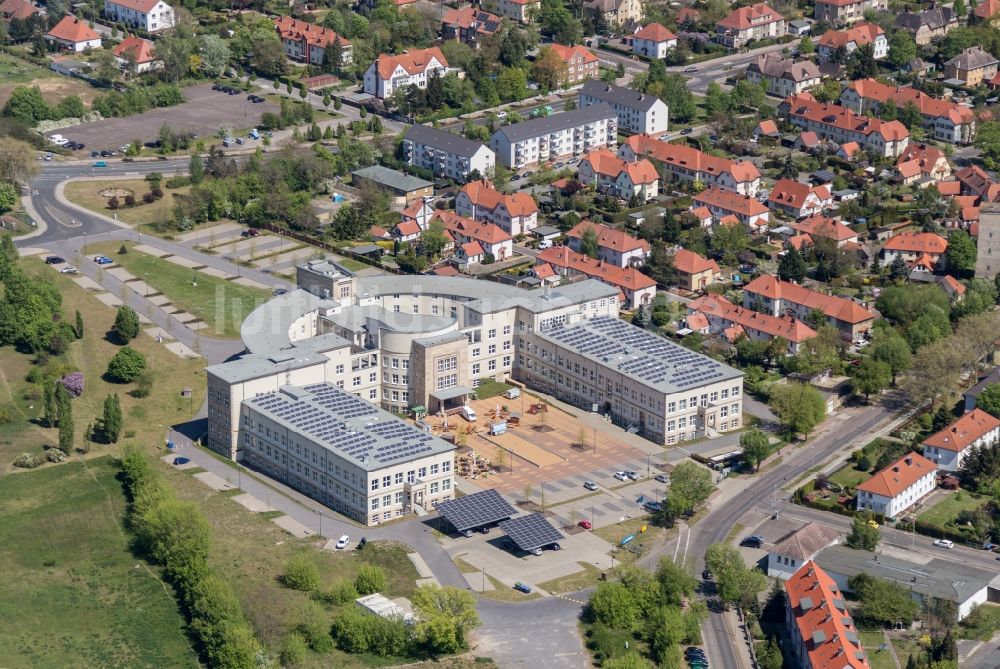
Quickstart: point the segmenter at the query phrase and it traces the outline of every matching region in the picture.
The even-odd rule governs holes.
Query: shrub
[[[76,371],[63,376],[60,381],[69,393],[71,397],[79,397],[84,391],[84,373]]]
[[[301,635],[310,649],[319,653],[326,653],[332,650],[334,646],[334,641],[331,635],[326,613],[322,606],[316,602],[309,600],[299,614],[299,621],[295,628]]]
[[[119,208],[119,201],[117,197],[111,197],[107,203],[107,209],[115,210]]]
[[[297,590],[309,592],[319,588],[320,578],[318,567],[306,553],[299,553],[291,557],[286,566],[285,572],[282,577],[282,582],[288,587]]]
[[[11,412],[6,408],[0,408],[0,425],[8,424],[12,421]]]
[[[145,372],[146,368],[146,361],[144,356],[137,351],[126,345],[121,348],[109,362],[107,370],[107,374],[110,379],[117,382],[125,383],[129,383],[133,381]]]
[[[279,653],[279,658],[283,666],[294,666],[303,662],[306,658],[308,650],[306,642],[302,635],[296,632],[284,636]]]
[[[124,205],[127,207],[133,207],[136,201],[134,195],[129,194],[124,197]]]
[[[360,595],[351,581],[344,579],[338,579],[330,589],[322,594],[321,598],[329,604],[338,605],[353,601]]]
[[[13,461],[13,466],[26,469],[32,469],[38,467],[41,463],[33,454],[27,453],[20,453]]]
[[[151,393],[154,381],[154,376],[149,372],[145,372],[136,378],[136,387],[131,393],[133,397],[140,398],[149,396]]]
[[[127,305],[123,305],[118,308],[114,325],[114,330],[118,338],[122,344],[126,344],[130,341],[136,338],[139,334],[141,327],[138,315],[133,308]]]
[[[382,591],[386,588],[387,580],[385,575],[382,569],[375,565],[367,564],[361,566],[358,574],[355,580],[355,588],[360,595],[367,595]]]
[[[156,199],[152,192],[146,192],[142,197],[144,203],[149,204],[153,203]]]
[[[341,649],[349,653],[364,653],[370,648],[368,619],[372,617],[352,607],[346,609],[336,617],[333,623],[333,633],[336,638]]]
[[[127,246],[123,244],[119,247],[118,252],[118,254],[121,255],[127,254],[128,252]]]
[[[150,192],[155,199],[161,199],[163,196],[163,191],[158,185],[152,188]]]
[[[191,185],[191,178],[188,176],[174,176],[167,179],[165,183],[166,188],[171,189],[175,189],[185,187]]]

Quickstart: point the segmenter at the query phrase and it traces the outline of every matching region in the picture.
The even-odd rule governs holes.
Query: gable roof
[[[983,50],[980,46],[976,45],[965,49],[953,58],[944,63],[945,66],[951,66],[961,70],[973,70],[986,67],[997,64],[998,60],[989,53]]]
[[[0,14],[13,19],[25,19],[40,12],[41,11],[28,0],[4,0],[0,5]]]
[[[904,232],[890,238],[883,246],[884,250],[903,252],[929,254],[943,254],[947,249],[947,240],[940,236],[933,233]]]
[[[977,5],[974,11],[974,15],[978,18],[983,19],[988,19],[1000,13],[1000,0],[983,0],[985,1]]]
[[[454,235],[461,236],[489,245],[498,244],[512,240],[512,236],[495,224],[483,221],[477,221],[463,217],[450,211],[436,210],[431,220],[441,220],[447,230]]]
[[[590,123],[602,120],[617,119],[617,115],[608,103],[600,103],[533,119],[527,120],[500,128],[495,134],[502,134],[511,143],[533,138]]]
[[[792,343],[800,343],[815,336],[816,332],[806,324],[790,316],[778,317],[737,306],[719,295],[709,294],[688,303],[688,311],[700,313],[726,321],[735,325],[765,333],[773,337],[779,336]]]
[[[133,10],[140,13],[147,14],[158,4],[160,0],[107,0],[109,5],[110,4],[116,5],[124,8]]]
[[[129,36],[115,47],[113,51],[114,55],[124,59],[127,52],[131,51],[136,64],[142,64],[152,62],[156,60],[154,53],[154,45],[151,41],[134,36]]]
[[[760,178],[760,172],[754,163],[749,161],[737,161],[708,154],[686,144],[674,144],[657,139],[647,134],[629,136],[624,142],[635,154],[647,156],[673,166],[696,172],[703,172],[707,174],[717,176],[728,173],[737,184],[748,181],[752,181]]]
[[[858,47],[875,42],[879,36],[884,36],[885,32],[878,24],[862,22],[846,30],[829,30],[822,35],[818,41],[818,45],[834,50],[853,42]]]
[[[932,30],[944,28],[948,25],[957,22],[957,17],[951,7],[937,7],[918,12],[913,12],[908,9],[896,17],[895,26],[916,33],[923,25]]]
[[[627,162],[619,158],[609,149],[604,148],[591,152],[583,157],[581,163],[588,163],[595,174],[599,174],[617,179],[623,172],[627,174],[632,184],[648,184],[657,181],[659,177],[654,166],[649,160],[643,159],[633,162]]]
[[[799,222],[791,225],[793,229],[812,236],[829,239],[839,242],[855,239],[859,235],[839,220],[819,215],[815,215],[806,218]]]
[[[337,42],[345,46],[351,44],[349,40],[339,35],[335,31],[328,29],[321,25],[293,18],[289,16],[282,16],[273,19],[276,31],[282,39],[298,42],[304,41],[311,46],[324,48]]]
[[[744,287],[744,291],[760,295],[773,300],[781,299],[795,304],[822,311],[827,316],[852,325],[875,319],[877,313],[849,299],[826,294],[795,284],[781,280],[773,275],[765,274],[759,276]]]
[[[849,158],[854,156],[858,152],[862,149],[856,141],[851,141],[845,143],[841,145],[840,150],[845,156]]]
[[[422,230],[419,224],[415,220],[407,219],[400,222],[395,226],[394,230],[398,236],[403,237],[418,236],[421,234]]]
[[[680,249],[673,256],[675,270],[691,275],[700,273],[711,270],[716,274],[720,271],[718,264],[713,260],[709,260],[697,253],[686,249]]]
[[[78,43],[92,41],[101,39],[99,35],[85,22],[71,15],[67,15],[55,26],[46,35],[65,42]]]
[[[620,105],[626,108],[646,112],[659,102],[659,98],[624,87],[589,78],[584,84],[581,90],[581,94],[612,104]]]
[[[538,261],[551,264],[555,267],[566,268],[584,274],[589,277],[599,279],[613,286],[634,291],[655,287],[656,281],[632,267],[622,268],[573,251],[567,246],[545,248],[537,257]]]
[[[809,665],[815,669],[871,669],[857,629],[851,617],[843,595],[835,581],[814,562],[809,560],[784,585],[788,604],[792,612],[799,637],[804,641]]]
[[[634,34],[634,38],[647,40],[657,42],[663,42],[677,39],[676,35],[662,25],[654,22],[647,25]]]
[[[967,288],[956,279],[950,275],[945,275],[940,278],[939,283],[945,290],[955,296],[960,296],[965,294]],[[978,208],[976,208],[975,217],[978,220]]]
[[[597,236],[598,245],[603,248],[608,248],[620,253],[624,253],[638,249],[649,252],[649,242],[635,238],[623,230],[615,228],[602,224],[597,224],[587,220],[583,220],[566,233],[569,239],[582,238],[587,229],[593,229]]]
[[[469,29],[475,27],[478,34],[490,35],[496,32],[500,27],[502,20],[499,16],[475,7],[471,6],[461,9],[449,9],[442,15],[442,24],[463,29]]]
[[[764,3],[756,3],[749,6],[738,8],[717,23],[717,26],[738,30],[746,30],[759,25],[784,20],[785,17]]]
[[[511,216],[530,216],[538,211],[537,205],[531,196],[527,193],[522,191],[512,194],[505,194],[496,190],[490,181],[484,179],[469,182],[461,188],[460,193],[465,193],[475,206],[495,210],[502,204]]]
[[[586,64],[598,61],[598,57],[586,48],[580,45],[568,46],[556,43],[548,45],[565,63],[569,63],[573,58],[578,57],[582,58],[582,63]]]
[[[834,543],[842,535],[839,531],[815,522],[810,522],[787,535],[776,543],[770,552],[802,560],[809,560],[818,552]]]
[[[979,408],[975,408],[957,419],[949,425],[923,441],[923,445],[935,447],[951,451],[960,452],[985,435],[994,430],[1000,428],[1000,420]]]
[[[844,106],[819,103],[810,93],[802,93],[786,98],[779,107],[786,109],[789,117],[800,117],[815,124],[830,126],[846,131],[858,133],[867,137],[872,134],[880,134],[886,141],[897,141],[909,137],[909,131],[899,120],[887,121],[858,114]]]
[[[813,186],[788,179],[781,179],[774,184],[769,196],[768,201],[784,206],[800,209],[805,205],[806,200],[810,194],[815,195],[821,202],[830,200],[832,196],[827,186]]]
[[[419,144],[430,146],[457,155],[471,158],[485,145],[480,142],[468,139],[460,135],[429,126],[417,124],[409,127],[403,137]]]
[[[878,472],[869,479],[857,485],[855,489],[890,498],[894,498],[928,474],[936,473],[936,464],[919,454],[911,452],[903,456],[893,463]]]
[[[973,112],[969,107],[931,96],[911,87],[890,86],[871,78],[849,82],[845,90],[853,90],[863,99],[868,99],[884,103],[891,99],[900,107],[913,103],[924,116],[937,117],[947,117],[957,124],[964,123],[970,123],[975,120]]]
[[[436,59],[444,68],[449,66],[439,47],[432,47],[425,49],[405,51],[398,55],[381,54],[375,61],[378,74],[381,79],[389,79],[397,67],[402,67],[407,73],[411,75],[426,71],[432,59]]]
[[[759,122],[756,129],[761,134],[770,136],[779,134],[779,131],[775,122],[773,119],[766,119]]]
[[[785,79],[795,82],[802,82],[820,78],[821,74],[817,65],[809,60],[797,62],[792,59],[786,59],[779,53],[773,52],[760,56],[747,67],[748,71],[758,72],[767,77]]]
[[[914,142],[909,142],[897,160],[897,164],[911,160],[917,160],[922,171],[929,173],[935,168],[943,157],[947,163],[946,155],[940,150],[931,145]]]
[[[718,188],[709,188],[694,196],[694,203],[721,209],[747,217],[769,213],[769,208],[753,197]]]
[[[464,256],[468,258],[471,258],[484,255],[485,253],[481,244],[477,241],[472,241],[461,245],[461,251]]]

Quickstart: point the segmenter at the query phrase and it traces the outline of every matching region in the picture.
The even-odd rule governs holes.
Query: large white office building
[[[616,113],[606,102],[502,127],[494,133],[490,140],[490,145],[500,162],[508,168],[519,168],[532,164],[555,160],[571,156],[579,156],[599,148],[615,146],[618,126]]]

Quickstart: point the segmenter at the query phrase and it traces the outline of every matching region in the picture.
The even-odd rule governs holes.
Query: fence
[[[312,236],[268,223],[263,223],[260,227],[273,233],[288,237],[295,240],[354,260],[373,267],[385,272],[400,275],[407,274],[401,270],[385,265],[380,262],[362,254],[356,253],[348,248],[338,247]]]

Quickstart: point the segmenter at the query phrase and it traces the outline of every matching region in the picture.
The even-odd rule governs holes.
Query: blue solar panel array
[[[722,365],[715,361],[615,318],[602,316],[571,326],[559,325],[544,331],[547,336],[581,353],[603,359],[621,371],[654,384],[666,382],[681,389],[704,384],[724,377]]]
[[[258,396],[250,400],[251,404],[279,418],[316,441],[359,461],[363,461],[370,456],[385,464],[391,463],[433,451],[433,437],[415,427],[394,418],[350,426],[338,417],[348,420],[372,418],[377,419],[379,413],[372,405],[329,384],[313,384],[303,388],[312,394],[308,401],[297,401],[285,394],[275,393]]]

